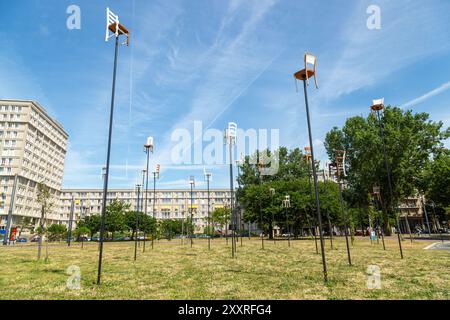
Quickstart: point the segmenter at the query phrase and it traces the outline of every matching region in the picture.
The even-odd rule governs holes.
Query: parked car
[[[34,237],[31,241],[32,242],[39,242],[40,237],[36,236],[38,237]]]
[[[28,239],[26,238],[19,238],[18,240],[17,238],[17,243],[27,243],[28,241]]]
[[[290,233],[286,233],[281,235],[283,236],[281,237],[294,237],[294,234]]]

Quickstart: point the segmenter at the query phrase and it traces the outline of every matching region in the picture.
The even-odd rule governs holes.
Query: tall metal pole
[[[154,179],[153,184],[153,218],[155,222],[156,216],[156,178],[157,172],[153,172]],[[156,224],[154,230],[152,237],[152,243],[151,241],[152,247],[152,251],[154,248],[154,239],[156,236]]]
[[[310,194],[310,202],[311,212],[313,212],[313,197],[311,181],[311,164],[309,159],[308,161],[308,178]],[[315,243],[316,254],[320,254],[319,253],[317,238],[317,227],[315,223],[314,224],[314,228],[313,232]],[[311,223],[310,223],[308,215],[307,214],[307,219],[311,230]]]
[[[137,205],[136,218],[135,225],[136,223],[135,230],[135,238],[134,257],[134,261],[138,260],[137,259],[137,248],[138,242],[139,224],[139,208],[141,187],[142,186],[138,185],[136,186],[137,190]]]
[[[191,249],[193,246],[193,232],[194,234],[193,225],[193,183],[191,180],[191,188],[190,195],[191,199],[190,208],[190,225],[188,225],[190,237]]]
[[[73,222],[74,208],[74,196],[72,195],[71,209],[69,217],[69,221],[68,230],[67,239],[68,247],[72,246],[71,245],[72,231]]]
[[[211,250],[211,238],[213,234],[211,228],[211,221],[210,202],[210,175],[208,175],[206,176],[207,182],[207,196],[208,216],[208,231],[209,235],[208,240],[208,249]]]
[[[331,221],[328,208],[327,210],[326,208],[325,210],[328,222],[330,235],[330,241],[331,249],[333,249],[333,230]],[[325,171],[324,169],[322,173],[323,179],[323,188],[324,196],[326,196],[326,182]]]
[[[235,237],[236,233],[236,225],[234,207],[234,186],[233,182],[234,178],[233,173],[233,141],[231,135],[229,138],[229,157],[230,165],[229,163],[230,177],[230,211],[232,226],[232,257],[234,260],[235,256],[236,246],[236,241]]]
[[[426,222],[428,230],[429,237],[431,238],[431,231],[429,222],[428,215],[425,204],[423,198],[423,197],[421,198],[422,206],[424,211],[425,219],[426,217]]]
[[[377,116],[379,127],[379,133],[381,137],[384,157],[385,166],[387,173],[388,180],[388,184],[391,201],[391,202],[395,201],[393,199],[393,191],[391,177],[387,155],[384,134],[382,129],[381,120],[379,109],[378,111],[377,109]],[[401,232],[400,227],[398,215],[396,207],[391,203],[393,208],[395,212],[397,228],[397,232],[399,247],[401,258],[402,259],[404,258],[403,253],[400,235]]]
[[[351,256],[349,241],[348,236],[348,226],[347,221],[348,217],[346,211],[347,213],[343,199],[342,192],[343,184],[340,178],[341,177],[338,177],[339,181],[339,194],[341,206],[342,213],[344,218],[344,232],[346,240],[347,253],[348,257],[348,262],[351,267],[352,263]]]
[[[148,215],[148,209],[147,211],[148,205],[148,193],[149,173],[149,167],[150,149],[151,147],[146,145],[145,148],[146,153],[147,157],[146,162],[146,175],[145,194],[145,199],[144,204],[145,202],[145,207],[144,212],[147,217]],[[143,250],[145,253],[146,242],[145,235],[144,233],[144,239]],[[153,247],[153,234],[152,236],[152,249]]]
[[[262,209],[261,198],[262,197],[258,196],[259,210],[260,217],[261,231],[261,240],[262,250],[264,250],[264,229],[263,218]],[[261,187],[262,182],[261,180],[261,176],[259,164],[259,152],[258,154],[258,167],[257,165],[258,173],[258,178],[259,184]]]
[[[144,197],[145,187],[144,189],[145,183],[145,178],[147,174],[147,170],[143,170],[142,173],[143,173],[142,178],[142,189],[141,196],[140,209],[143,211],[142,209],[144,208]],[[146,232],[144,229],[143,249],[143,253],[145,253],[146,245]],[[145,212],[144,214],[146,215]],[[139,210],[138,211],[139,213]]]
[[[102,258],[103,256],[103,242],[105,222],[106,208],[107,195],[109,175],[110,163],[111,145],[112,135],[113,119],[115,95],[116,78],[117,70],[117,64],[119,41],[119,37],[116,35],[115,48],[114,69],[113,73],[113,77],[112,94],[110,115],[108,143],[107,156],[106,170],[104,182],[101,222],[100,231],[100,245],[98,265],[97,285],[100,286],[101,284]]]
[[[314,185],[316,201],[317,215],[319,226],[320,237],[322,256],[322,263],[323,267],[324,281],[327,282],[328,280],[326,260],[323,235],[322,228],[322,219],[320,209],[320,200],[319,196],[317,175],[315,165],[314,149],[313,142],[311,124],[310,118],[309,105],[307,91],[307,87],[306,78],[303,81],[304,86],[304,90],[306,110],[308,126],[309,138],[310,145],[311,151],[311,165],[313,170],[314,180]]]
[[[12,221],[14,207],[15,197],[18,179],[18,175],[16,174],[14,179],[14,183],[9,206],[7,220],[4,238],[3,241],[3,245],[8,245],[10,239],[11,231],[10,232]],[[42,234],[42,227],[40,231]],[[42,238],[42,235],[39,237]]]

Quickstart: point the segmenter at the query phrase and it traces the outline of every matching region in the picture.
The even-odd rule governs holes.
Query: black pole
[[[330,235],[330,243],[331,249],[334,249],[333,244],[333,230],[331,221],[328,208],[327,210],[326,208],[325,210],[328,222]],[[323,187],[324,197],[326,197],[326,182],[325,171],[324,169],[322,173],[323,179]]]
[[[14,184],[10,200],[10,206],[9,206],[7,219],[5,233],[3,241],[3,245],[7,246],[10,240],[11,232],[11,228],[13,213],[15,199],[15,195],[17,186],[18,179],[18,175],[16,174],[14,178]],[[42,227],[40,231],[42,234]],[[39,237],[42,238],[42,235]]]
[[[286,203],[285,210],[286,222],[286,226],[288,238],[288,247],[291,247],[290,238],[290,232],[288,220],[288,208]]]
[[[207,178],[207,194],[208,200],[207,198],[208,214],[208,231],[209,235],[208,240],[208,250],[211,250],[211,238],[213,234],[212,229],[211,231],[212,224],[211,224],[210,205],[210,176],[207,175],[206,180]]]
[[[236,244],[235,233],[236,235],[236,222],[234,208],[234,188],[233,179],[234,181],[233,172],[233,163],[232,161],[233,157],[232,152],[233,142],[233,138],[229,136],[229,158],[230,162],[229,166],[230,174],[230,211],[232,227],[232,256],[233,260],[235,258]]]
[[[138,240],[139,222],[139,209],[140,197],[141,187],[139,186],[137,186],[137,205],[136,216],[136,220],[135,225],[136,223],[135,230],[135,237],[134,257],[134,261],[138,260],[137,259],[137,248]]]
[[[402,259],[404,258],[403,253],[400,235],[401,231],[400,232],[400,227],[398,215],[396,207],[392,203],[394,201],[393,196],[393,191],[391,177],[387,155],[384,135],[381,124],[381,119],[379,110],[377,110],[377,116],[379,127],[379,132],[382,140],[382,144],[384,157],[385,166],[387,173],[388,180],[388,184],[391,201],[391,204],[394,210],[396,216],[397,232],[399,247],[401,258]]]
[[[147,155],[146,164],[146,176],[145,195],[145,207],[144,211],[146,216],[148,216],[148,191],[149,171],[149,165],[150,149],[150,145],[148,148],[146,145],[145,150]],[[144,234],[144,239],[143,250],[145,253],[146,241],[145,236]],[[153,234],[152,236],[152,249],[153,247]]]
[[[352,264],[351,255],[349,242],[348,235],[348,226],[347,221],[348,217],[347,212],[343,199],[342,192],[343,184],[340,178],[341,177],[338,177],[339,181],[339,194],[341,206],[341,208],[344,220],[344,232],[346,240],[347,253],[348,257],[348,262],[351,267]]]
[[[381,227],[379,226],[380,231],[382,240],[383,248],[383,250],[386,250],[384,238],[384,230],[383,232],[384,222],[381,226]],[[379,211],[378,208],[378,202],[376,198],[374,196],[374,200],[375,208],[377,212]]]
[[[271,207],[272,213],[272,219],[271,223],[272,231],[272,235],[274,244],[276,244],[275,238],[274,225],[274,213],[273,209],[274,203],[274,196],[275,195],[271,194],[271,201],[272,209]]]
[[[262,250],[264,250],[264,229],[263,220],[262,209],[261,198],[262,197],[258,196],[259,208],[260,217],[261,231],[262,231],[261,236],[261,240]],[[263,184],[262,183],[261,180],[261,177],[259,165],[259,152],[258,155],[258,175],[259,185]]]
[[[104,184],[102,210],[101,222],[100,231],[100,245],[98,267],[97,285],[100,286],[101,284],[102,258],[103,256],[103,242],[105,222],[106,207],[108,184],[110,164],[111,144],[112,136],[113,118],[115,95],[116,78],[117,70],[118,51],[119,43],[119,39],[116,35],[115,48],[114,68],[113,75],[112,94],[110,115],[108,143],[107,156],[106,171],[105,175]]]
[[[428,215],[425,204],[423,200],[423,197],[421,200],[423,209],[424,211],[424,213],[426,220],[428,231],[429,236],[431,239],[431,231],[429,222],[428,217]]]
[[[140,201],[140,205],[141,211],[144,207],[144,197],[145,187],[144,189],[145,183],[145,179],[147,172],[146,170],[143,170],[142,181],[141,197]],[[146,233],[144,229],[143,249],[143,253],[145,253],[146,245]],[[146,213],[145,214],[146,216]]]
[[[308,178],[310,194],[310,207],[312,213],[313,211],[313,197],[311,181],[311,165],[308,161]],[[317,231],[317,227],[314,223],[314,228],[313,232],[315,243],[316,254],[319,254],[318,244],[317,240],[317,236],[316,231]],[[307,214],[307,219],[311,230],[311,224],[309,218],[309,217]]]
[[[193,246],[193,232],[194,234],[193,225],[193,183],[191,183],[191,193],[190,191],[191,200],[190,225],[188,226],[189,228],[190,237],[191,249]]]
[[[308,100],[306,79],[303,80],[304,87],[305,101],[307,118],[308,126],[309,137],[311,152],[311,165],[313,170],[315,195],[316,199],[317,214],[319,226],[320,237],[322,256],[323,271],[324,277],[324,281],[327,282],[328,280],[324,243],[322,228],[322,219],[320,211],[320,203],[317,177],[315,165],[314,149],[313,142],[311,125]]]
[[[72,246],[71,245],[72,231],[73,224],[74,206],[74,196],[72,195],[71,211],[70,212],[69,219],[68,232],[67,239],[68,247]]]
[[[157,172],[153,172],[154,177],[153,186],[153,218],[155,222],[156,216],[156,178]],[[155,228],[153,229],[152,242],[151,241],[152,247],[152,251],[154,248],[154,239],[156,236],[156,225],[155,223]]]

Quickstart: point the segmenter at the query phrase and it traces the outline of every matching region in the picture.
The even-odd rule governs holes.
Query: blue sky
[[[65,127],[70,136],[63,186],[73,188],[101,188],[101,168],[105,162],[114,47],[112,42],[105,43],[105,10],[108,5],[132,32],[131,47],[121,47],[119,55],[118,84],[113,139],[111,183],[112,188],[131,187],[137,182],[145,163],[143,145],[148,135],[155,137],[155,150],[151,160],[151,169],[159,162],[163,170],[158,186],[162,188],[186,188],[189,175],[195,175],[199,188],[203,186],[202,178],[203,166],[174,165],[171,156],[174,146],[171,136],[175,129],[193,130],[193,121],[202,121],[203,126],[223,130],[231,120],[244,129],[280,129],[280,144],[293,148],[307,146],[308,140],[303,95],[296,92],[292,74],[302,67],[302,58],[305,51],[314,52],[318,57],[319,91],[310,86],[310,102],[317,158],[327,161],[322,142],[327,131],[343,124],[346,118],[355,115],[367,115],[372,98],[384,97],[387,103],[430,113],[433,120],[441,120],[450,127],[450,22],[448,18],[449,0],[409,1],[377,1],[225,0],[158,0],[112,1],[18,0],[12,2],[1,1],[0,98],[36,100]],[[81,30],[70,30],[66,28],[67,7],[74,4],[81,8]],[[371,4],[381,7],[381,30],[368,30],[366,23],[369,16],[366,11]],[[213,172],[213,187],[227,187],[228,168],[224,165],[207,167]]]

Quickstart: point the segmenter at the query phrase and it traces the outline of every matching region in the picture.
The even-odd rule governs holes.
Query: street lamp
[[[145,204],[144,214],[147,216],[148,214],[147,208],[148,204],[148,190],[149,170],[149,163],[150,153],[153,153],[154,147],[154,141],[153,137],[149,137],[148,136],[147,141],[144,145],[144,151],[146,154],[146,171],[145,169],[146,174],[145,195],[145,201],[143,200]],[[144,234],[144,239],[143,250],[145,253],[146,241],[145,236]],[[153,247],[153,234],[152,236],[152,249]]]
[[[276,193],[276,190],[274,188],[270,188],[269,190],[271,197],[271,202],[272,206],[271,210],[272,212],[272,224],[271,222],[272,228],[272,235],[274,244],[276,244],[275,238],[274,223],[274,213],[273,209],[274,201],[274,197]]]
[[[156,166],[156,170],[153,173],[153,218],[156,219],[156,180],[159,179],[160,175],[160,170],[161,166],[159,164]],[[156,235],[157,234],[153,234],[152,237],[152,243],[151,241],[152,247],[152,251],[154,248],[154,239]]]
[[[224,136],[226,144],[229,146],[229,159],[230,181],[230,210],[232,226],[232,258],[235,258],[236,246],[236,219],[234,209],[234,188],[233,181],[234,183],[233,170],[233,146],[235,145],[237,138],[237,123],[230,122],[227,129],[225,130],[225,134]]]
[[[106,206],[110,161],[111,149],[112,131],[114,111],[115,92],[116,82],[117,66],[119,42],[119,37],[124,34],[127,38],[126,45],[129,46],[130,38],[130,33],[119,21],[119,17],[107,8],[107,17],[106,36],[105,40],[108,41],[111,37],[115,37],[115,51],[113,75],[112,94],[110,114],[109,125],[108,145],[107,152],[107,158],[105,175],[103,193],[102,213],[100,231],[100,246],[98,264],[97,286],[101,286],[101,281],[102,260],[103,252],[103,242],[105,222]],[[110,35],[111,31],[114,34]]]
[[[210,210],[210,184],[212,177],[212,173],[206,171],[206,169],[204,169],[204,177],[207,183],[207,203],[208,223],[207,223],[209,235],[208,240],[208,249],[211,250],[211,238],[213,234],[212,230],[210,229],[212,228]]]
[[[377,116],[378,123],[379,129],[379,133],[382,140],[382,144],[384,157],[385,167],[387,172],[388,184],[392,207],[396,214],[396,225],[400,254],[402,260],[403,258],[403,253],[400,235],[400,227],[398,213],[395,205],[393,205],[393,190],[392,186],[391,175],[387,155],[385,142],[384,133],[382,129],[380,111],[383,111],[385,109],[384,104],[384,97],[383,99],[373,100],[373,104],[371,107],[372,112],[376,112]],[[409,227],[409,224],[407,218],[406,219],[407,223]]]
[[[138,260],[137,259],[137,249],[138,241],[139,223],[139,205],[140,201],[141,185],[139,184],[136,185],[137,200],[137,204],[135,228],[136,232],[135,233],[135,238],[134,257],[134,261]]]
[[[242,212],[240,202],[239,204],[238,194],[236,194],[236,211],[238,215],[239,213],[239,230],[245,230],[245,226],[243,222],[242,216]],[[236,162],[237,172],[237,177],[238,189],[240,192],[241,187],[240,180],[240,166],[244,163],[242,153],[240,157]],[[240,237],[241,247],[243,246],[243,235],[241,231],[240,233]]]
[[[288,209],[291,208],[290,197],[289,195],[286,195],[284,200],[283,201],[283,207],[285,208],[286,224],[287,231],[288,237],[288,246],[291,247],[290,238],[290,230],[288,220]]]
[[[313,172],[317,214],[318,219],[322,254],[322,262],[323,268],[324,280],[326,283],[328,279],[323,235],[322,228],[322,219],[320,209],[320,201],[318,187],[318,183],[315,165],[315,161],[314,152],[312,132],[310,117],[309,105],[307,91],[307,85],[309,85],[309,78],[314,77],[316,88],[318,88],[317,81],[317,58],[313,55],[309,53],[305,53],[304,60],[305,64],[305,68],[296,73],[295,73],[294,77],[299,80],[303,81],[304,86],[304,90],[306,110],[307,119],[308,125],[309,139],[311,151],[311,160]],[[312,66],[312,69],[309,68]]]
[[[348,226],[347,222],[348,218],[346,207],[345,207],[342,194],[343,192],[343,184],[342,177],[346,175],[345,163],[346,155],[346,150],[335,150],[336,160],[336,171],[339,188],[339,194],[342,212],[344,220],[344,224],[347,252],[348,258],[348,262],[350,266],[352,265],[350,249],[348,235]]]
[[[193,209],[194,211],[193,204],[193,190],[195,186],[195,177],[193,176],[191,176],[189,181],[190,185],[190,196],[191,200],[190,207],[190,225],[188,225],[190,235],[191,249],[193,246],[193,231],[194,233],[193,226]]]

